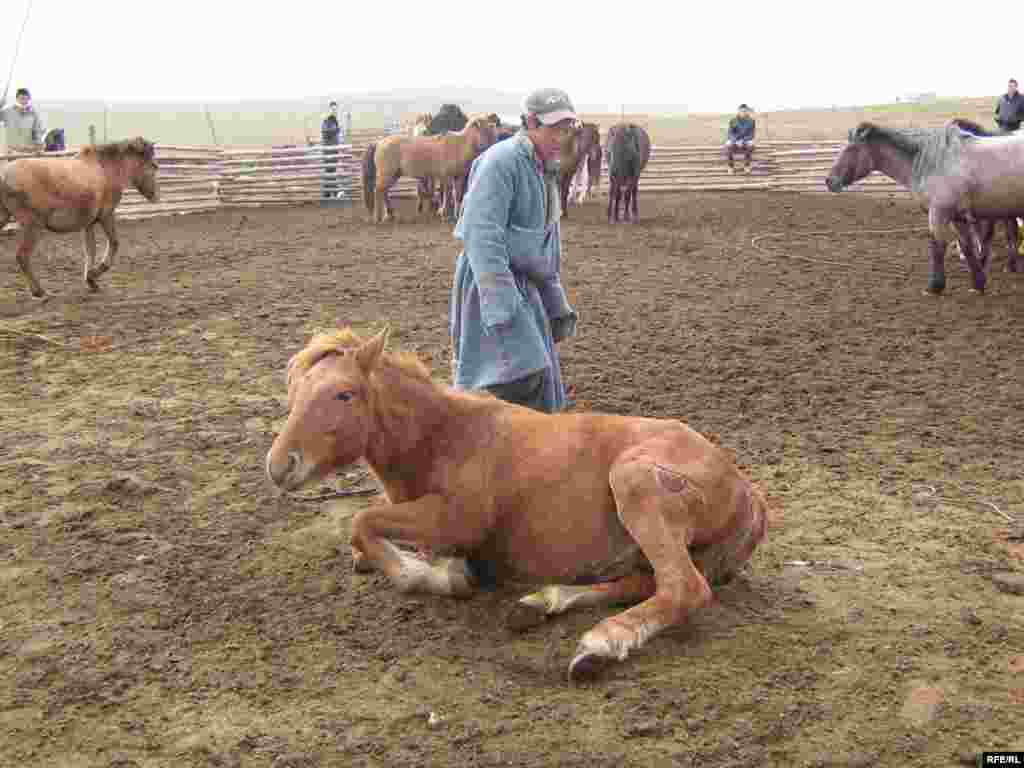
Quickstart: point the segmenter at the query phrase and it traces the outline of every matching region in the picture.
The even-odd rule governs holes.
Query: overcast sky
[[[38,101],[65,99],[216,101],[258,98],[319,97],[394,88],[460,85],[494,88],[517,94],[548,84],[566,89],[575,102],[629,109],[629,103],[683,103],[692,111],[726,111],[742,100],[759,109],[890,101],[909,92],[934,91],[945,97],[1002,93],[1008,76],[1024,77],[1024,62],[1019,45],[1020,4],[856,0],[811,2],[654,4],[634,0],[617,4],[520,0],[319,3],[297,0],[264,4],[229,0],[179,0],[175,2],[34,0],[11,88],[28,85]],[[2,81],[5,85],[28,0],[0,0]]]

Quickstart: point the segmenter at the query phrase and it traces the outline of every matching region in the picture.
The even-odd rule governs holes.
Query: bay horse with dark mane
[[[625,202],[625,222],[638,221],[638,189],[639,177],[649,161],[651,150],[651,144],[649,136],[645,129],[633,123],[618,123],[609,130],[606,141],[609,171],[609,190],[608,219],[609,223],[615,223],[619,221],[620,202]]]
[[[265,457],[268,480],[281,489],[292,491],[364,458],[381,485],[387,501],[356,513],[351,526],[351,549],[355,571],[381,570],[400,592],[464,597],[504,581],[548,585],[520,600],[506,619],[513,629],[524,629],[573,607],[639,603],[583,634],[568,669],[570,680],[590,674],[609,662],[620,661],[665,629],[682,624],[712,600],[712,586],[729,581],[749,559],[765,535],[768,509],[761,491],[737,468],[734,455],[680,421],[594,413],[545,414],[480,393],[459,391],[432,379],[427,367],[412,353],[385,353],[387,330],[368,340],[346,329],[316,336],[287,364],[288,418]],[[407,543],[442,557],[430,562],[395,545]]]
[[[573,181],[581,167],[586,167],[590,157],[595,148],[600,152],[600,130],[597,124],[583,122],[576,126],[563,140],[560,154],[559,175],[562,215],[568,219],[568,207],[570,187]]]
[[[19,158],[0,168],[0,229],[13,218],[20,226],[17,249],[17,260],[33,297],[44,298],[45,292],[32,272],[30,259],[42,232],[67,233],[82,230],[85,250],[84,279],[91,292],[99,291],[97,279],[113,266],[119,243],[116,231],[114,214],[126,187],[133,186],[148,200],[155,202],[159,196],[154,144],[141,137],[129,140],[84,147],[73,157],[47,158]],[[109,241],[102,262],[95,264],[96,246],[95,226],[98,222]]]
[[[403,175],[419,179],[430,178],[443,185],[451,179],[464,175],[469,165],[482,151],[494,143],[495,130],[485,116],[471,119],[461,131],[434,136],[390,136],[368,146],[363,159],[363,179],[364,201],[375,222],[380,223],[385,216],[393,218],[393,209],[387,195],[388,189]]]
[[[892,129],[865,122],[850,131],[849,142],[839,155],[825,181],[829,191],[838,192],[875,171],[885,174],[907,188],[928,213],[929,241],[932,268],[927,290],[938,295],[946,285],[944,259],[951,223],[957,227],[973,279],[974,290],[983,292],[987,281],[986,267],[980,261],[975,244],[980,241],[976,225],[979,220],[1007,220],[1024,214],[1024,135],[982,136],[962,129],[963,123],[953,121],[938,129]],[[1016,270],[1015,255],[1011,262]]]

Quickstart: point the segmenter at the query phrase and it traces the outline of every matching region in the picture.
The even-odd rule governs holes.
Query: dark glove
[[[575,311],[567,315],[551,320],[551,324],[553,340],[557,344],[565,339],[575,335],[578,321],[578,315]]]

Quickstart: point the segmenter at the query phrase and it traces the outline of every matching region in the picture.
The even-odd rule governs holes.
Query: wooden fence
[[[361,164],[368,144],[381,138],[379,132],[352,132],[349,144],[246,148],[158,145],[157,156],[160,163],[160,203],[148,203],[135,190],[127,190],[118,211],[121,218],[138,218],[206,211],[224,207],[291,205],[323,201],[325,190],[347,201],[361,200]],[[641,178],[641,189],[666,192],[766,190],[800,192],[825,192],[824,177],[844,144],[836,141],[798,142],[773,141],[757,145],[751,174],[729,175],[722,147],[705,145],[654,146],[649,165]],[[906,196],[907,192],[889,178],[875,174],[851,188],[855,192]],[[398,198],[415,196],[415,180],[402,178],[390,192]],[[45,156],[67,156],[77,151],[73,149]],[[0,154],[0,163],[20,156]],[[607,190],[607,181],[602,182],[602,192]]]

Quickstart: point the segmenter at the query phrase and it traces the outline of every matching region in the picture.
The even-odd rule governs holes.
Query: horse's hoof
[[[505,619],[506,627],[513,632],[521,632],[539,626],[548,620],[546,606],[532,605],[519,601],[512,606]]]
[[[32,293],[31,296],[33,300],[38,302],[43,303],[47,302],[50,298],[50,296],[44,292],[38,294]]]
[[[928,289],[925,289],[921,291],[922,296],[935,297],[940,297],[944,294],[941,292],[935,292]]]
[[[86,282],[88,288],[90,292],[95,293],[100,292],[100,287],[98,283],[92,278],[87,278]]]
[[[568,681],[574,684],[594,679],[614,660],[592,652],[584,652],[576,655],[570,663],[568,669]]]

